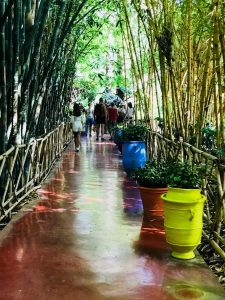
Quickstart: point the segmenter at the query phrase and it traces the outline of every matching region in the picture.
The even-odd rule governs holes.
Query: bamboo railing
[[[170,157],[179,159],[180,161],[187,160],[191,163],[196,162],[194,163],[204,164],[207,171],[203,184],[202,192],[206,195],[207,199],[204,211],[204,218],[203,237],[206,238],[211,245],[220,256],[225,260],[225,238],[224,234],[225,224],[225,165],[218,160],[218,158],[200,150],[193,146],[183,141],[175,142],[164,137],[158,133],[150,131],[148,134],[147,148],[148,148],[149,159],[151,160]]]
[[[53,165],[60,156],[64,148],[72,139],[72,133],[70,128],[70,124],[62,124],[42,138],[35,139],[31,139],[28,144],[14,146],[0,156],[0,221],[6,218],[10,218],[13,209],[25,198],[33,191],[39,187],[39,183],[47,176]]]

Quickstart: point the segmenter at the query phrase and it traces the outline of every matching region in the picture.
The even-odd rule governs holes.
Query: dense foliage
[[[162,188],[167,187],[168,183],[168,164],[164,162],[157,161],[151,162],[153,163],[148,162],[144,168],[140,168],[140,167],[136,170],[134,175],[133,177],[137,182],[140,186],[150,188]]]
[[[153,1],[141,1],[137,0],[131,1],[121,0],[121,26],[124,42],[127,46],[132,68],[128,71],[132,73],[136,94],[136,107],[138,106],[139,117],[149,123],[153,128],[157,127],[154,121],[156,117],[161,120],[161,126],[156,128],[165,136],[177,140],[182,139],[193,144],[200,149],[206,150],[211,145],[206,145],[205,134],[201,128],[205,128],[207,123],[212,122],[215,129],[215,148],[222,149],[225,143],[224,127],[225,105],[224,96],[225,76],[225,45],[224,41],[225,35],[225,5],[224,1],[199,0],[195,1],[186,0],[182,1],[165,0]]]
[[[224,119],[225,111],[224,92],[225,56],[224,31],[225,5],[223,1],[184,1],[162,0],[156,1],[140,0],[128,1],[57,0],[51,1],[43,0],[39,1],[29,0],[21,1],[1,0],[0,5],[0,29],[1,33],[0,46],[0,129],[2,133],[0,139],[0,153],[13,144],[25,142],[34,136],[42,135],[55,127],[59,123],[67,120],[69,104],[72,96],[86,105],[107,90],[112,90],[121,85],[133,91],[136,116],[155,129],[155,118],[162,120],[156,129],[169,138],[183,139],[204,150],[211,148],[216,153],[223,153],[224,141]],[[215,133],[202,131],[208,122],[212,122],[215,129]],[[208,138],[210,133],[214,135]]]
[[[131,125],[131,124],[129,125],[123,129],[122,135],[120,140],[127,141],[145,141],[146,139],[147,131],[147,127],[144,125]]]
[[[0,87],[0,133],[0,154],[12,145],[26,142],[32,137],[43,135],[53,129],[61,122],[68,120],[68,106],[71,100],[71,91],[76,90],[74,86],[74,79],[77,75],[78,62],[87,59],[90,52],[98,49],[99,56],[101,52],[99,48],[101,32],[103,24],[108,22],[109,17],[114,9],[114,4],[104,0],[100,1],[84,0],[80,1],[68,0],[58,0],[50,1],[46,0],[36,1],[32,0],[18,1],[5,0],[0,2]],[[85,88],[84,79],[78,88],[86,93],[85,98],[91,99],[95,97],[95,83],[89,85]],[[98,37],[99,43],[94,39]]]
[[[202,185],[202,181],[206,174],[205,169],[201,167],[194,165],[190,165],[190,163],[186,161],[185,162],[175,161],[170,159],[165,161],[153,161],[152,163],[148,162],[144,168],[139,168],[135,171],[134,178],[140,186],[153,188],[160,187],[165,187],[169,186],[177,188],[191,189],[200,188]]]
[[[199,188],[202,186],[202,181],[206,174],[204,168],[200,167],[195,166],[197,165],[192,165],[187,161],[182,162],[178,161],[168,162],[168,168],[169,172],[168,177],[168,184],[172,187],[188,189],[192,189]]]

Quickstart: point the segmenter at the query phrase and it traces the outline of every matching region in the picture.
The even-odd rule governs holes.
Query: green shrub
[[[179,161],[174,161],[169,163],[168,167],[169,171],[168,182],[169,186],[179,188],[184,188],[189,189],[200,188],[202,181],[202,180],[205,176],[205,171],[203,167],[199,167],[195,165],[192,166],[188,161],[181,162]]]
[[[140,167],[136,170],[133,177],[137,182],[139,185],[144,187],[151,188],[160,188],[167,187],[168,183],[168,166],[167,162],[166,162],[155,161],[151,163],[149,161],[144,168],[140,168]]]
[[[152,188],[160,188],[169,186],[177,188],[191,189],[200,188],[202,181],[206,174],[205,166],[200,166],[192,165],[187,161],[183,162],[171,160],[165,161],[155,161],[151,163],[149,161],[144,168],[138,168],[135,172],[133,177],[137,182],[140,186]]]
[[[122,137],[121,137],[123,141],[144,141],[146,140],[147,132],[147,127],[143,125],[129,125],[125,128],[124,129],[123,133]]]

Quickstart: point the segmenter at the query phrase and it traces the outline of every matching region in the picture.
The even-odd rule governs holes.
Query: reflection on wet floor
[[[169,300],[182,299],[225,299],[225,293],[207,267],[198,258],[187,262],[179,261],[170,257],[170,251],[166,245],[163,224],[163,218],[159,216],[148,216],[143,219],[141,199],[135,182],[128,178],[122,168],[122,158],[113,143],[96,143],[91,140],[83,139],[81,153],[75,153],[72,143],[66,151],[49,178],[38,192],[41,199],[24,208],[22,214],[1,233],[0,246],[0,300],[56,300],[61,299],[70,300],[100,300],[108,299],[112,300],[161,299]]]

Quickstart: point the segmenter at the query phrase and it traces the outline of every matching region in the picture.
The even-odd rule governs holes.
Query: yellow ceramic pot
[[[170,186],[168,192],[162,196],[164,203],[164,224],[166,235],[166,239],[172,249],[172,256],[177,258],[184,259],[192,259],[195,255],[193,251],[200,243],[201,239],[203,223],[203,212],[204,202],[207,198],[205,196],[201,195],[201,191],[198,189],[184,189],[172,188]]]

